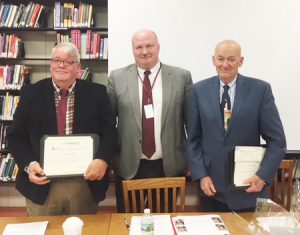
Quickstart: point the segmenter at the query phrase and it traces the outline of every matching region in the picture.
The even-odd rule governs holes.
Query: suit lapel
[[[173,85],[172,75],[170,71],[169,72],[163,64],[162,67],[162,73],[161,71],[162,77],[162,106],[161,125],[161,129],[163,128],[166,118],[168,109],[170,104],[170,101],[175,97],[172,97]]]
[[[142,119],[140,107],[139,93],[138,80],[138,75],[136,66],[134,64],[129,70],[128,76],[127,79],[128,84],[129,100],[130,104],[131,104],[135,119],[137,123],[137,125],[140,131],[142,131],[141,121]]]
[[[57,128],[56,115],[56,111],[54,97],[54,89],[51,78],[49,81],[48,80],[45,87],[45,91],[43,92],[46,102],[46,104],[50,104],[44,109],[45,111],[45,116],[47,120],[46,122],[47,130],[45,133],[54,135],[57,134]]]
[[[232,111],[232,115],[230,121],[228,130],[226,133],[226,135],[228,135],[234,125],[234,123],[237,119],[242,106],[244,103],[247,95],[248,87],[246,82],[243,76],[239,75],[238,76],[236,83],[236,90],[235,94],[234,103]]]
[[[211,95],[210,96],[212,100],[211,99],[211,104],[216,116],[218,121],[217,125],[218,125],[222,132],[224,132],[224,130],[222,118],[220,108],[220,85],[219,78],[217,75],[213,80],[210,87],[208,88],[210,89],[209,91]]]
[[[89,100],[87,100],[88,95],[85,94],[86,89],[82,89],[82,85],[80,81],[81,80],[76,81],[75,90],[75,95],[74,110],[73,129],[73,133],[77,133],[80,128],[80,123],[82,123],[80,119],[82,117],[81,113],[82,114],[88,112],[84,109],[88,108]],[[79,114],[80,112],[81,114]]]

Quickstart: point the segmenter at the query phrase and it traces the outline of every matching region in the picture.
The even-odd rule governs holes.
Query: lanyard
[[[155,76],[153,83],[150,88],[150,91],[146,88],[143,82],[143,81],[140,76],[138,72],[138,76],[142,84],[143,88],[143,89],[146,93],[148,98],[148,103],[150,103],[150,98],[152,91],[153,88],[155,84],[157,78],[162,66],[160,62],[160,66],[158,71]]]

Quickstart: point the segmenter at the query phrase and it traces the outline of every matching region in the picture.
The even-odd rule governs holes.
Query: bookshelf
[[[50,65],[51,52],[53,47],[57,41],[57,34],[68,35],[71,37],[72,30],[76,30],[85,35],[89,30],[93,33],[101,35],[101,38],[108,38],[108,23],[107,0],[99,0],[95,1],[91,0],[60,1],[48,0],[44,0],[40,1],[36,0],[27,0],[23,1],[17,0],[12,0],[8,1],[2,1],[0,6],[9,4],[19,6],[24,3],[25,9],[27,5],[35,5],[40,4],[44,6],[39,17],[39,20],[36,24],[37,27],[20,27],[12,25],[14,27],[7,27],[5,23],[2,25],[2,17],[0,11],[0,35],[14,34],[23,41],[24,53],[22,53],[16,58],[9,58],[0,56],[0,66],[11,66],[20,65],[29,67],[31,69],[30,78],[30,82],[33,83],[45,78],[50,77]],[[80,4],[92,5],[93,22],[91,26],[85,25],[69,25],[72,27],[55,27],[55,10],[56,2],[60,2],[60,5],[64,7],[66,3],[74,3],[73,8],[79,8]],[[92,82],[100,83],[106,85],[108,74],[108,62],[107,58],[96,58],[89,56],[82,59],[81,60],[82,69],[88,68],[92,75]],[[4,96],[7,94],[14,96],[19,96],[19,89],[0,89],[0,96]],[[8,126],[11,124],[12,120],[4,120],[0,118],[0,132],[3,125]],[[10,153],[0,146],[0,154],[6,155]],[[5,183],[0,179],[1,186]]]
[[[31,82],[34,83],[42,79],[50,76],[49,67],[51,51],[57,40],[57,33],[67,35],[71,35],[72,30],[76,29],[83,33],[87,32],[88,30],[99,33],[102,37],[106,38],[108,37],[107,0],[102,0],[94,1],[90,0],[60,1],[49,0],[39,1],[35,0],[29,1],[23,1],[16,0],[12,1],[2,1],[6,4],[12,4],[16,5],[25,4],[29,4],[30,2],[42,4],[44,7],[40,18],[43,17],[41,27],[36,28],[24,27],[0,27],[0,33],[13,33],[22,39],[24,44],[25,56],[21,58],[0,58],[0,63],[3,64],[4,62],[10,65],[17,64],[15,63],[31,66],[32,68]],[[91,4],[93,11],[93,26],[89,27],[71,27],[55,28],[54,13],[55,2],[60,2],[61,4],[73,2],[75,8],[79,8],[79,3]],[[97,83],[106,84],[107,80],[108,67],[108,63],[107,59],[91,59],[81,59],[82,69],[89,67],[92,74],[92,81]]]

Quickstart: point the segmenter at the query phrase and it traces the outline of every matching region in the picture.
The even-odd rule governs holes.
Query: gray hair
[[[52,57],[53,57],[55,50],[59,48],[63,49],[66,54],[70,55],[75,57],[75,61],[79,63],[80,63],[80,56],[79,52],[77,48],[73,43],[69,42],[64,42],[62,43],[58,43],[52,50]]]

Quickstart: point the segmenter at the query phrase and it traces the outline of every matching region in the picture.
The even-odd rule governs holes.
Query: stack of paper
[[[174,233],[172,226],[171,221],[170,215],[154,215],[154,235],[173,235]],[[134,216],[131,218],[130,231],[130,235],[141,235],[141,220],[142,216]]]
[[[3,233],[3,235],[45,235],[46,229],[48,222],[49,221],[44,221],[40,222],[23,223],[13,224],[7,224]]]

